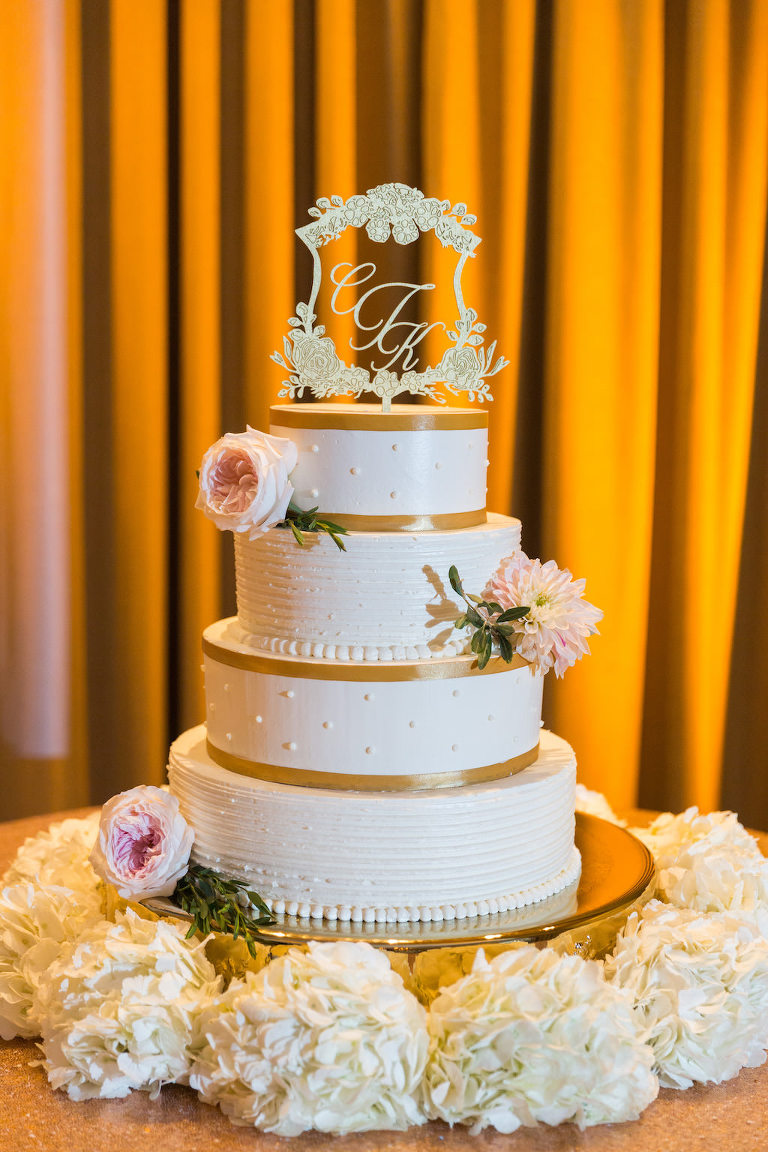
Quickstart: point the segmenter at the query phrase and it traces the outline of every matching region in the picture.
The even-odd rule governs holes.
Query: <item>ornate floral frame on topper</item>
[[[382,398],[382,411],[389,411],[392,399],[401,394],[424,395],[439,403],[447,402],[438,385],[455,395],[466,392],[468,401],[492,400],[488,379],[509,364],[501,355],[494,363],[496,341],[483,349],[485,324],[478,322],[477,312],[465,306],[461,288],[463,266],[482,239],[470,230],[477,217],[467,214],[466,204],[427,198],[419,190],[400,183],[389,183],[343,200],[340,196],[321,197],[309,211],[314,221],[296,229],[296,233],[313,255],[313,280],[309,302],[297,304],[289,335],[284,337],[283,352],[275,351],[271,358],[290,373],[278,396],[294,399],[308,391],[317,398],[348,395],[357,397],[369,390]],[[398,318],[406,304],[417,292],[435,288],[432,284],[389,283],[368,288],[352,307],[336,307],[341,289],[363,286],[375,275],[376,265],[371,262],[354,266],[339,262],[330,273],[335,288],[330,306],[337,315],[352,313],[357,330],[371,335],[368,343],[349,344],[354,351],[377,347],[389,360],[378,369],[372,362],[373,379],[368,369],[343,362],[323,325],[315,325],[315,309],[322,279],[322,266],[318,249],[351,227],[364,227],[371,240],[384,244],[391,236],[402,246],[416,240],[421,232],[433,231],[443,247],[452,247],[458,256],[453,282],[458,314],[454,329],[446,330],[450,344],[436,366],[414,371],[417,360],[414,349],[433,327],[448,328],[443,322],[413,324]],[[374,324],[362,324],[360,310],[365,301],[382,288],[403,288],[405,292],[390,313]],[[408,333],[399,343],[385,347],[384,340],[396,331]],[[402,355],[402,374],[389,370]]]

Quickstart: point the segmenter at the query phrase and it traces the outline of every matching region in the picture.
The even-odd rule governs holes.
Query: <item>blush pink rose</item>
[[[220,529],[247,533],[249,539],[253,539],[284,519],[294,490],[288,476],[297,463],[297,448],[290,439],[271,436],[248,427],[245,433],[228,433],[211,446],[204,456],[199,475],[199,492],[196,504]]]
[[[187,871],[194,833],[179,811],[178,800],[165,790],[151,786],[139,786],[115,796],[103,806],[97,840],[90,857],[90,862],[99,876],[116,888],[120,896],[126,899],[171,896],[177,882]]]

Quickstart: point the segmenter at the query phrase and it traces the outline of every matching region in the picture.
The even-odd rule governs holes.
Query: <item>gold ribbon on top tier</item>
[[[485,508],[463,512],[439,514],[407,514],[399,516],[385,515],[363,515],[340,513],[324,513],[324,517],[342,527],[355,532],[422,532],[455,530],[477,526],[487,522],[487,514]]]
[[[395,404],[390,412],[384,413],[379,405],[357,404],[346,405],[299,404],[273,405],[270,409],[271,429],[288,428],[353,430],[358,431],[444,431],[486,429],[489,423],[488,411],[473,409]]]
[[[208,739],[207,752],[211,759],[221,767],[238,774],[274,783],[341,791],[385,792],[427,790],[490,782],[514,775],[535,762],[539,754],[539,745],[506,761],[467,770],[429,773],[384,775],[364,775],[349,773],[328,773],[250,761],[219,749]]]

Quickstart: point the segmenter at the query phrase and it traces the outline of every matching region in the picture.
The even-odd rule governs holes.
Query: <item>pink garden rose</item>
[[[220,438],[204,455],[199,477],[199,492],[196,504],[220,529],[247,533],[249,539],[254,539],[284,519],[294,490],[288,476],[296,465],[298,456],[295,444],[289,439],[271,436],[248,427],[245,433],[229,433]]]
[[[585,580],[574,580],[569,570],[560,570],[554,561],[531,560],[521,551],[501,562],[485,591],[486,598],[499,604],[504,609],[529,606],[528,615],[514,622],[514,647],[519,654],[543,673],[554,667],[556,676],[560,676],[579,659],[590,652],[586,637],[597,632],[596,624],[602,617],[602,611],[583,599]]]
[[[126,899],[172,895],[178,880],[187,873],[194,833],[179,811],[178,800],[165,790],[151,786],[139,786],[115,796],[103,806],[97,840],[90,857],[90,862],[99,876],[116,888],[120,896]]]

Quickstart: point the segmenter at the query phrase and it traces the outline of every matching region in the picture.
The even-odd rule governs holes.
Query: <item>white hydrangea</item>
[[[472,1125],[472,1134],[490,1126],[509,1134],[523,1125],[575,1121],[579,1127],[634,1119],[657,1096],[658,1082],[652,1071],[653,1053],[645,1042],[642,1022],[626,992],[605,982],[600,964],[528,945],[500,954],[489,962],[480,950],[471,973],[441,992],[431,1005],[429,1020],[431,1046],[424,1087],[428,1115],[448,1122]]]
[[[0,890],[0,1037],[7,1040],[17,1036],[30,1038],[40,1035],[39,1023],[34,1013],[34,1001],[37,990],[65,944],[77,938],[82,931],[102,919],[101,893],[97,887],[70,888],[48,882],[44,888],[36,883],[15,883]],[[65,871],[66,877],[72,879],[70,872]]]
[[[200,1018],[198,1053],[189,1081],[206,1103],[218,1104],[233,1121],[291,1137],[309,1129],[338,1134],[358,1131],[404,1129],[425,1119],[415,1099],[426,1062],[428,1042],[424,1009],[406,989],[385,956],[366,943],[310,943],[305,951],[294,947],[257,974],[248,973],[243,982],[237,982]]]
[[[663,813],[645,828],[632,828],[631,832],[645,843],[653,854],[658,866],[663,868],[674,864],[681,851],[696,845],[701,853],[712,849],[731,848],[760,855],[760,849],[754,837],[747,832],[734,813],[726,811],[700,814],[697,807],[691,807],[679,814]]]
[[[88,929],[75,942],[65,946],[36,994],[34,1010],[41,1024],[44,1065],[53,1088],[63,1089],[72,1100],[125,1097],[134,1089],[149,1090],[154,1098],[164,1083],[185,1082],[191,1060],[189,1047],[195,1019],[206,1002],[220,991],[221,983],[204,954],[203,944],[185,941],[183,927],[168,922],[144,920],[129,911],[114,922],[102,921]]]
[[[645,1019],[661,1085],[686,1089],[696,1082],[720,1082],[734,1077],[742,1066],[754,1067],[764,1062],[768,1031],[768,944],[751,925],[724,914],[706,914],[653,901],[646,906],[640,919],[634,914],[619,937],[613,955],[606,959],[606,977],[630,993]]]
[[[702,912],[728,912],[757,926],[763,935],[768,935],[768,860],[762,854],[755,838],[746,831],[732,812],[716,812],[701,816],[695,807],[678,815],[662,814],[646,829],[631,829],[654,853],[657,867],[657,894],[669,903],[690,907]]]
[[[589,789],[578,782],[575,789],[575,807],[577,811],[596,816],[622,827],[626,827],[626,821],[619,819],[605,797],[601,792]]]
[[[82,819],[70,818],[51,826],[33,837],[27,838],[16,854],[3,879],[4,885],[29,882],[41,885],[51,884],[86,893],[93,891],[99,886],[99,880],[88,859],[96,839],[99,823],[99,812]]]

